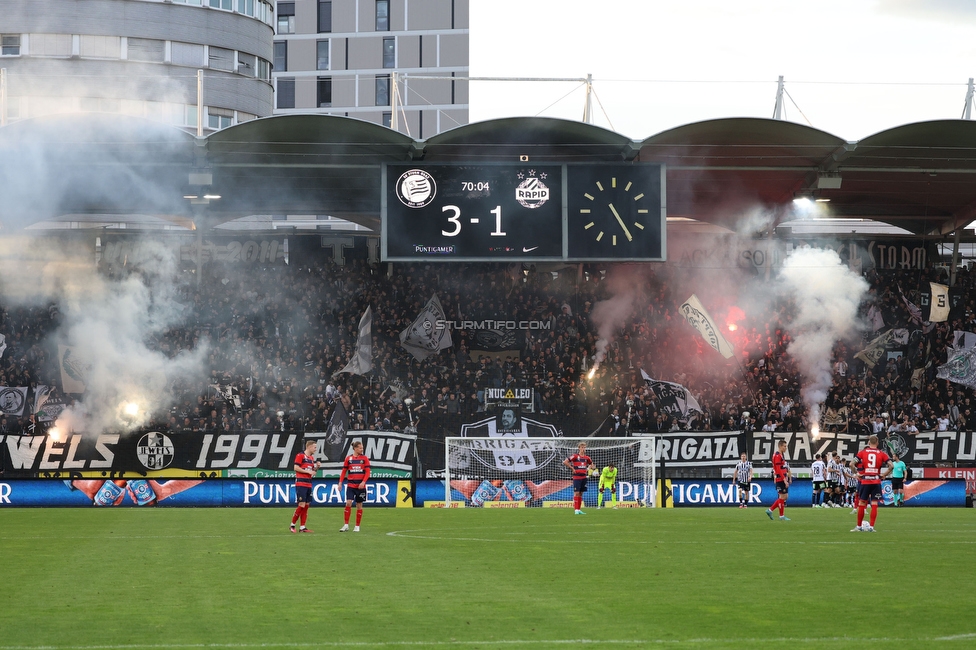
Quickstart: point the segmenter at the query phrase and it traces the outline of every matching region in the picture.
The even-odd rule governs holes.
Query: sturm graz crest
[[[174,457],[174,448],[168,436],[159,432],[151,432],[144,435],[140,440],[137,446],[137,457],[144,467],[150,470],[161,470],[170,465]]]
[[[892,453],[897,455],[901,458],[903,458],[909,453],[910,449],[904,437],[898,434],[888,434],[885,443],[886,445]]]

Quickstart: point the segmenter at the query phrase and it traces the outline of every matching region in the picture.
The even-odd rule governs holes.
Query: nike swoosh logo
[[[540,247],[538,246],[534,246],[536,247],[527,248],[529,247],[523,247],[522,251],[523,253],[527,253],[535,250]]]

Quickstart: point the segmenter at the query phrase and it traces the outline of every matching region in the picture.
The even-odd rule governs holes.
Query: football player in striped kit
[[[753,477],[753,470],[752,463],[748,461],[748,457],[745,451],[740,454],[740,461],[736,464],[733,474],[733,484],[737,486],[739,499],[739,509],[747,507],[751,491],[751,484]]]
[[[815,454],[815,459],[811,466],[812,496],[812,507],[816,508],[827,507],[821,503],[823,492],[827,487],[826,476],[826,466],[822,459],[822,454]]]
[[[825,501],[825,507],[840,507],[839,500],[839,495],[843,489],[843,475],[838,455],[835,451],[832,456],[828,461],[826,466],[827,472],[828,495]]]

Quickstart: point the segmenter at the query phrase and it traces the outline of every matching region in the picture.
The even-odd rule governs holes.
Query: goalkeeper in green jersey
[[[611,462],[603,468],[600,474],[598,498],[598,509],[602,507],[604,496],[604,491],[609,489],[613,508],[617,508],[616,489],[616,480],[618,471],[614,464]]]

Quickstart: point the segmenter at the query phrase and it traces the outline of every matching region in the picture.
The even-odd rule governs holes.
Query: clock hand
[[[628,241],[633,241],[633,236],[624,223],[622,219],[612,204],[609,204],[609,207],[627,237]]]

